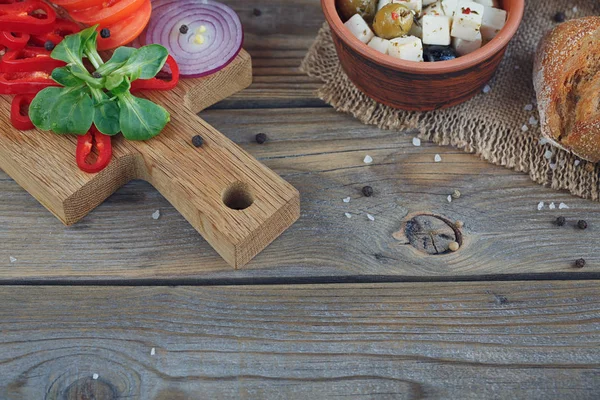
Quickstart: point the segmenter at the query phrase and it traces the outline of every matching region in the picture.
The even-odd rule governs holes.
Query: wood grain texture
[[[0,136],[0,166],[63,222],[68,225],[77,222],[126,182],[136,178],[148,181],[166,197],[229,264],[237,268],[243,266],[295,221],[299,214],[299,194],[293,187],[259,163],[216,130],[193,115],[205,108],[250,85],[252,78],[251,57],[243,50],[234,61],[222,71],[205,78],[182,80],[178,87],[168,92],[148,92],[144,96],[165,107],[171,113],[171,121],[157,138],[143,142],[128,142],[119,137],[114,140],[113,160],[107,169],[98,174],[87,174],[78,170],[73,160],[76,139],[36,130],[20,132],[5,123]],[[8,121],[11,97],[4,96],[0,101],[0,111],[2,118]],[[204,140],[203,146],[198,150],[191,144],[191,138],[198,133]]]
[[[202,117],[301,191],[303,207],[300,220],[241,271],[232,271],[163,197],[145,183],[131,182],[76,226],[65,228],[51,218],[11,180],[0,178],[0,276],[3,281],[86,280],[98,281],[171,279],[197,281],[219,279],[349,279],[353,277],[407,279],[443,279],[499,276],[512,277],[522,274],[561,274],[588,276],[597,275],[600,267],[599,242],[600,217],[597,204],[532,184],[527,177],[489,164],[459,150],[424,143],[420,148],[412,145],[412,136],[365,126],[328,108],[273,110],[211,110],[201,113]],[[429,256],[391,237],[411,214],[428,212],[465,222],[463,248],[456,253],[440,256]],[[254,134],[266,131],[270,139],[263,146],[253,142]],[[370,198],[363,197],[360,190],[364,185],[371,185],[376,193]],[[585,269],[574,269],[572,263],[582,256],[589,262]],[[569,220],[568,226],[559,229],[553,222],[561,214]],[[548,210],[550,202],[568,204],[569,210]],[[589,227],[585,232],[574,228],[578,219],[587,219]],[[462,197],[448,204],[447,197],[457,189],[461,191]],[[372,166],[362,163],[366,153],[375,158]],[[162,217],[156,222],[150,215],[158,208]],[[539,201],[545,201],[546,210],[536,211]],[[442,163],[434,163],[435,154],[441,154]],[[368,221],[366,213],[374,214],[375,222]],[[11,255],[19,260],[14,263],[8,262]],[[345,218],[344,212],[352,213],[352,219]],[[350,204],[341,200],[350,196]],[[87,262],[80,262],[83,253]]]
[[[283,286],[144,288],[0,287],[0,398],[7,400],[93,398],[100,400],[121,398],[151,400],[258,398],[280,399],[333,398],[432,399],[596,399],[600,389],[600,282],[596,281],[534,283],[479,283]]]

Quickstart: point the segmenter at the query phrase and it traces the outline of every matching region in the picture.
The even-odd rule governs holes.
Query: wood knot
[[[90,376],[85,378],[82,378],[72,383],[64,392],[64,400],[115,400],[119,397],[117,389],[108,382],[101,379],[103,378],[93,379]]]
[[[455,251],[463,245],[463,236],[459,226],[445,217],[428,213],[418,213],[408,217],[401,230],[393,234],[393,237],[398,240],[407,242],[416,249],[421,252],[430,255],[444,255]]]

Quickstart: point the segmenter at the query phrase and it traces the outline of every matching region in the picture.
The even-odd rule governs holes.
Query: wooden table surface
[[[300,190],[302,201],[301,219],[242,270],[233,271],[149,183],[132,181],[76,226],[65,227],[4,173],[0,174],[0,399],[227,399],[231,398],[550,399],[598,399],[600,392],[600,204],[532,184],[527,176],[488,164],[455,148],[412,144],[413,134],[378,130],[332,110],[314,95],[320,84],[297,69],[323,21],[319,0],[261,1],[227,0],[239,13],[247,30],[245,47],[253,57],[254,83],[249,89],[201,113],[202,117]],[[458,234],[463,247],[455,253],[445,251]],[[255,144],[253,137],[262,131],[270,137],[266,145]],[[374,197],[363,197],[360,189],[367,184],[374,188]],[[548,209],[551,202],[568,204],[569,210]],[[560,214],[569,220],[564,228],[552,223]],[[584,218],[590,227],[584,232],[573,225]],[[586,258],[586,268],[573,268],[577,258]],[[462,195],[449,204],[447,197],[457,189]],[[455,220],[465,221],[462,230],[450,228]],[[370,166],[362,162],[367,153],[375,160]],[[151,218],[156,209],[162,213],[158,221]],[[541,200],[547,205],[541,212],[536,209]],[[432,161],[440,153],[443,162]]]

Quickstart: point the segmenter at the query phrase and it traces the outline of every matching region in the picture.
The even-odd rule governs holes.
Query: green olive
[[[392,3],[382,7],[376,14],[373,23],[373,28],[377,36],[384,39],[391,39],[406,35],[407,35],[412,26],[414,17],[412,11],[404,6],[396,3]]]
[[[336,0],[337,9],[341,17],[344,22],[346,21],[356,14],[361,15],[369,24],[373,19],[377,9],[377,0]]]

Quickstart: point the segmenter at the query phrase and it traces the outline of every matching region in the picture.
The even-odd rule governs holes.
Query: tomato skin
[[[99,6],[91,7],[83,10],[71,11],[70,14],[73,19],[77,21],[91,26],[98,24],[105,26],[114,24],[126,18],[139,10],[142,5],[144,4],[145,0],[118,0],[120,1],[106,2]]]
[[[136,12],[124,19],[114,24],[107,26],[100,25],[97,32],[100,32],[102,28],[107,28],[111,31],[111,36],[105,39],[98,35],[98,50],[107,50],[116,48],[127,44],[131,42],[140,35],[147,25],[150,19],[152,9],[151,0],[144,0],[143,4]]]
[[[80,10],[101,5],[105,0],[52,0],[52,2],[68,10]]]

